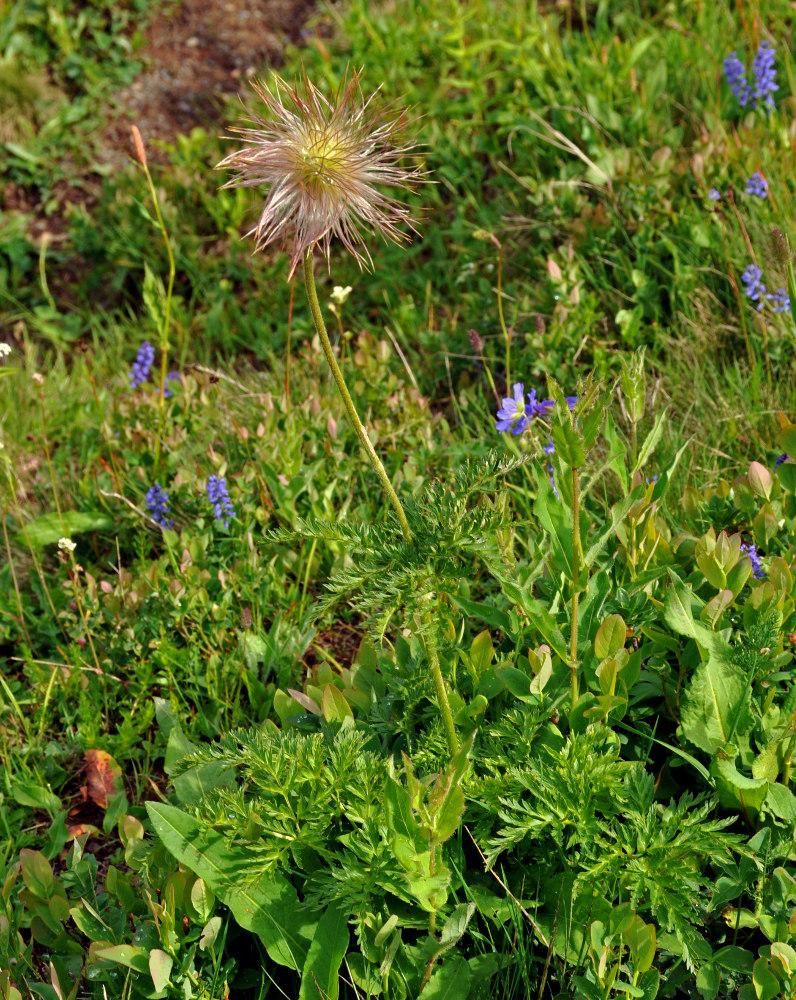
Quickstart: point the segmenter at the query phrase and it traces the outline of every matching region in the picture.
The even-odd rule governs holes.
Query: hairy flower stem
[[[402,505],[385,469],[374,448],[360,419],[335,356],[322,315],[314,280],[312,250],[308,249],[305,253],[304,262],[305,280],[308,299],[314,322],[328,363],[350,420],[391,504],[396,512],[403,536],[408,544],[414,540]]]
[[[578,666],[577,653],[579,602],[579,580],[582,554],[581,545],[579,516],[580,496],[579,472],[577,467],[572,467],[573,549],[573,585],[571,617],[570,665],[571,681],[571,697],[573,710],[578,699]]]

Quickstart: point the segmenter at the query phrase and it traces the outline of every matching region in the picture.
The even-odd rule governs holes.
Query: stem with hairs
[[[352,425],[368,457],[397,516],[404,537],[407,543],[411,543],[413,538],[403,507],[385,469],[374,448],[360,419],[335,356],[326,328],[318,298],[314,279],[312,250],[308,249],[305,254],[304,263],[305,280],[308,299],[314,322],[326,358]]]
[[[334,352],[323,318],[314,279],[312,249],[307,249],[304,260],[305,281],[309,303],[314,322],[325,356],[352,425],[368,457],[397,516],[404,539],[410,545],[413,541],[413,536],[403,507],[385,469],[374,448],[360,419]],[[429,611],[424,616],[427,629],[426,648],[449,749],[452,756],[458,749],[458,741],[449,700],[442,672]]]

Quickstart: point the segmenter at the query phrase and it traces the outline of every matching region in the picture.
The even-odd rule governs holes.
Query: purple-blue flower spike
[[[764,304],[764,298],[767,294],[766,286],[762,281],[762,270],[756,265],[752,263],[746,267],[741,276],[745,294],[755,303],[758,311],[762,311]]]
[[[765,39],[760,45],[754,58],[752,69],[755,81],[753,96],[755,106],[761,103],[769,114],[774,107],[775,101],[773,95],[779,88],[776,82],[775,50],[772,44]]]
[[[136,358],[131,367],[130,374],[130,385],[133,390],[147,380],[153,363],[155,358],[155,349],[148,341],[144,341],[139,347]]]
[[[768,195],[768,183],[760,170],[758,170],[747,180],[746,189],[746,193],[761,198],[766,198]]]
[[[174,521],[168,517],[170,510],[169,499],[168,495],[159,484],[155,484],[146,493],[145,499],[150,515],[154,521],[162,527],[169,528],[173,526]]]
[[[751,97],[751,88],[746,79],[746,72],[745,67],[734,50],[724,61],[724,72],[726,81],[734,95],[738,100],[741,107],[745,107]]]
[[[229,527],[229,520],[236,516],[228,491],[225,477],[219,477],[215,475],[211,475],[208,480],[207,487],[207,499],[213,506],[215,519],[222,521],[225,528]]]
[[[760,555],[756,552],[756,547],[754,541],[747,544],[742,544],[740,550],[741,555],[747,556],[751,560],[753,571],[753,576],[756,580],[765,578],[766,574],[763,568]]]

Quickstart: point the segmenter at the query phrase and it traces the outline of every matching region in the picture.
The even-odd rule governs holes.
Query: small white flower
[[[352,291],[352,286],[341,287],[343,286],[334,286],[333,290],[331,294],[331,299],[336,303],[340,305],[344,304],[344,303]]]
[[[76,548],[76,544],[70,538],[66,537],[61,537],[58,542],[58,546],[59,550],[66,552],[74,552]]]
[[[31,377],[34,382],[39,385],[44,385],[44,375],[38,372],[34,372]]]
[[[0,357],[8,357],[12,352],[11,346],[7,343],[3,342],[0,342]]]

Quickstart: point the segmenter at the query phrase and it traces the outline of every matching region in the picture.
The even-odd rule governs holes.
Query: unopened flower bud
[[[483,353],[484,343],[482,338],[475,329],[471,328],[468,332],[468,339],[471,349],[478,354]]]

